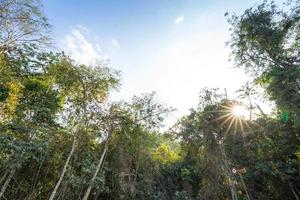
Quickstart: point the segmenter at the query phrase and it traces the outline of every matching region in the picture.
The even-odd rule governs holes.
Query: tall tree
[[[101,104],[106,100],[109,90],[117,86],[118,80],[113,71],[112,74],[109,69],[102,66],[89,67],[82,65],[75,67],[71,60],[65,59],[59,63],[56,63],[53,68],[49,68],[50,74],[53,74],[58,87],[67,94],[66,103],[67,107],[66,113],[67,117],[66,122],[72,130],[73,142],[71,150],[67,158],[59,179],[49,199],[53,200],[65,174],[71,158],[75,150],[77,141],[80,140],[81,134],[80,132],[88,129],[90,122],[94,120],[94,108],[101,108]],[[99,115],[101,110],[97,109]]]
[[[0,51],[9,47],[22,46],[23,44],[34,43],[40,46],[49,40],[49,30],[50,26],[46,18],[43,14],[41,10],[41,4],[39,0],[1,0],[0,3]]]
[[[230,42],[233,54],[237,65],[246,69],[253,77],[256,84],[260,84],[266,91],[270,99],[274,101],[278,109],[279,120],[267,123],[263,125],[268,135],[264,141],[268,147],[274,142],[276,144],[272,150],[277,156],[273,160],[277,176],[272,183],[277,196],[273,199],[288,198],[292,198],[283,195],[289,190],[295,199],[299,199],[299,194],[297,194],[299,182],[299,166],[296,155],[299,150],[300,139],[298,133],[300,129],[300,84],[299,80],[300,74],[300,54],[299,50],[300,40],[300,6],[299,1],[290,1],[283,7],[279,7],[273,2],[269,3],[265,2],[259,6],[248,9],[240,16],[232,16],[229,20],[232,27],[232,39]],[[280,125],[274,130],[267,127],[275,122]],[[278,182],[288,187],[275,187]]]

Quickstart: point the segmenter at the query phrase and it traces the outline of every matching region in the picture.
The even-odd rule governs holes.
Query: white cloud
[[[120,49],[121,47],[118,41],[114,38],[112,38],[112,43],[115,48]]]
[[[177,17],[176,16],[175,23],[176,24],[182,24],[184,21],[184,16],[182,15]]]
[[[100,45],[90,40],[87,36],[88,29],[87,28],[80,25],[79,25],[71,31],[71,33],[65,36],[63,43],[62,41],[63,46],[62,49],[66,51],[75,61],[81,64],[94,65],[98,62],[106,58],[106,57],[101,49]]]

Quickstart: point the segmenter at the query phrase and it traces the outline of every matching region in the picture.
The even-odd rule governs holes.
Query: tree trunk
[[[0,196],[0,200],[2,198],[11,180],[15,173],[15,169],[11,169],[11,170],[6,180],[1,188]]]
[[[241,174],[239,172],[239,174],[243,187],[244,188],[247,199],[248,200],[250,200],[250,197],[245,184],[243,178]]]
[[[289,186],[296,200],[299,200],[299,197],[294,189],[294,188],[291,182],[289,180],[288,182]]]
[[[75,150],[76,144],[76,139],[75,137],[72,145],[72,148],[65,163],[65,164],[59,179],[49,199],[50,200],[54,200],[55,196],[60,185],[62,181],[68,166],[71,158]]]
[[[0,184],[2,184],[2,183],[5,179],[9,173],[10,171],[11,170],[6,170],[2,177],[0,181]]]
[[[231,184],[231,192],[232,200],[238,200],[236,189],[236,185],[235,182]]]
[[[235,179],[232,175],[232,172],[229,166],[229,161],[227,160],[226,153],[225,153],[223,145],[222,144],[220,148],[221,152],[221,165],[224,172],[230,179],[231,184],[230,185],[231,196],[232,200],[238,200],[236,188],[236,183]]]
[[[105,143],[104,149],[101,156],[99,161],[95,172],[94,175],[91,180],[91,183],[93,183],[96,178],[102,164],[104,160],[104,158],[108,149],[108,138]],[[93,186],[89,185],[87,190],[86,191],[84,196],[82,200],[88,200],[89,195],[91,191],[92,187]]]
[[[250,109],[249,118],[251,122],[252,118],[253,106],[250,95],[248,95],[248,99],[250,104]]]

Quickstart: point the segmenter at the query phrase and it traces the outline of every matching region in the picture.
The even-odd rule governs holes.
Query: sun
[[[246,118],[246,117],[248,113],[248,112],[243,106],[239,105],[234,105],[231,109],[232,116],[233,115],[236,117],[242,118]]]
[[[225,126],[225,124],[227,128],[226,129],[225,135],[232,130],[233,130],[235,134],[237,131],[241,131],[244,135],[245,129],[246,127],[249,128],[247,121],[248,121],[248,117],[249,111],[242,103],[236,102],[231,102],[231,103],[223,105],[221,105],[221,109],[222,108],[220,111],[221,115],[216,119],[221,121],[221,126]]]

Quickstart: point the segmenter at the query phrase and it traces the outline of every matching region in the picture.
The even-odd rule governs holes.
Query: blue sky
[[[188,112],[188,109],[197,105],[199,92],[202,87],[218,87],[222,89],[226,88],[231,98],[234,98],[234,93],[248,78],[241,69],[234,68],[233,63],[228,61],[229,48],[225,47],[225,42],[229,40],[229,27],[224,16],[225,11],[239,14],[246,9],[263,1],[246,0],[140,0],[44,0],[44,10],[50,22],[53,26],[53,38],[57,49],[67,51],[76,61],[93,65],[97,59],[109,59],[111,67],[122,71],[122,85],[119,92],[113,93],[111,99],[116,100],[127,100],[136,95],[153,91],[157,91],[159,100],[168,105],[178,109],[173,118],[177,117]]]

